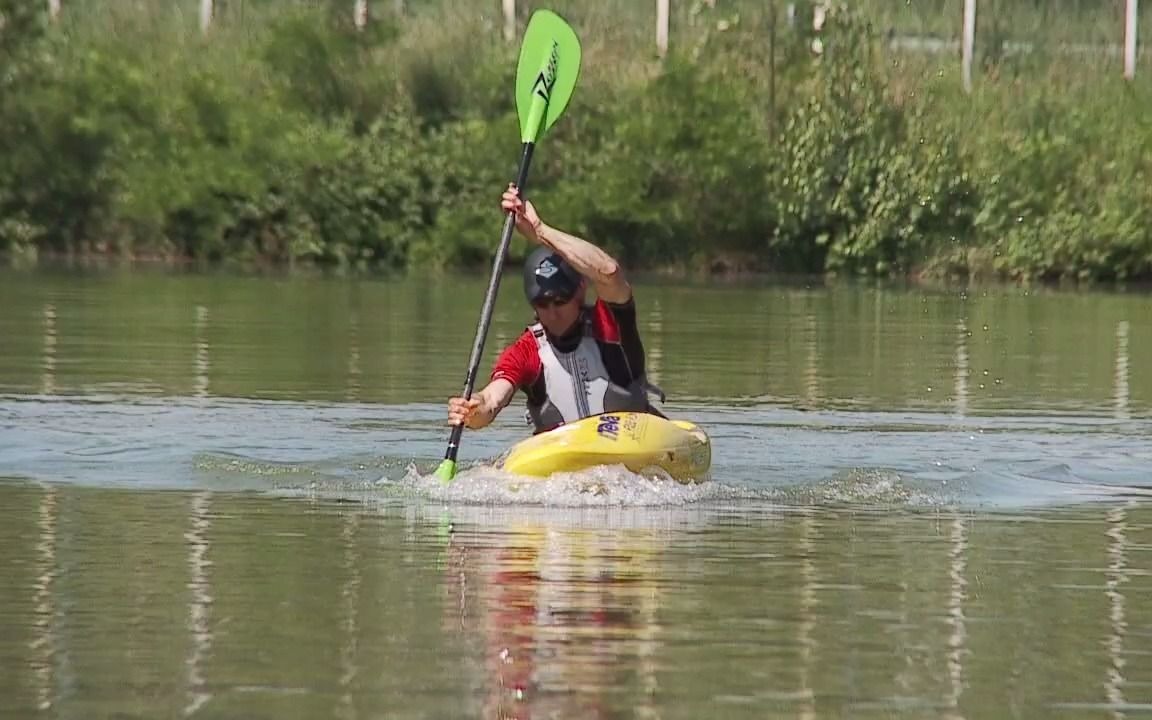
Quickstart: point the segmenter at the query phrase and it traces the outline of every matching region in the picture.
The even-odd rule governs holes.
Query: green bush
[[[548,221],[603,244],[632,267],[742,267],[792,272],[860,275],[991,274],[1011,278],[1113,280],[1152,277],[1152,91],[1045,54],[1019,59],[988,57],[974,94],[961,91],[952,58],[911,58],[891,52],[870,21],[894,22],[895,12],[832,7],[817,54],[806,20],[791,28],[761,3],[695,3],[678,16],[672,53],[658,61],[642,35],[619,25],[613,8],[572,3],[571,18],[587,23],[583,75],[570,110],[536,155],[528,191]],[[517,47],[503,42],[491,15],[429,0],[405,18],[378,15],[365,31],[352,28],[349,2],[292,6],[255,1],[241,18],[230,5],[206,38],[193,19],[159,3],[135,5],[130,12],[93,4],[69,3],[71,21],[49,29],[40,3],[0,2],[0,253],[116,253],[223,260],[329,263],[368,268],[484,267],[490,262],[501,225],[498,193],[514,176],[520,150],[512,90]],[[513,261],[528,249],[517,240]]]
[[[977,223],[977,243],[994,249],[993,272],[1023,278],[1068,278],[1118,280],[1152,274],[1152,192],[1146,179],[1152,175],[1152,140],[1148,121],[1125,88],[1117,94],[1097,87],[1090,97],[1027,98],[1012,119],[1013,127],[987,136],[974,161],[985,191]],[[1080,103],[1101,102],[1100,94],[1117,103],[1113,112]]]

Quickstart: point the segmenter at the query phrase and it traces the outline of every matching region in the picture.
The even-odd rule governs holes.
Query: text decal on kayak
[[[541,97],[547,103],[550,99],[551,93],[556,81],[556,73],[558,61],[559,49],[559,44],[554,40],[553,42],[548,64],[545,70],[540,72],[533,86],[533,93]]]
[[[620,419],[617,415],[601,415],[597,428],[597,433],[602,436],[614,440],[618,439]]]

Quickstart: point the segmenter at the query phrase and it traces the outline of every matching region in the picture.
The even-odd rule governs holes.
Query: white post
[[[357,29],[361,30],[365,28],[368,22],[369,16],[369,11],[368,0],[355,0],[354,11],[354,24]]]
[[[670,7],[669,9],[670,0],[657,0],[656,40],[658,56],[662,58],[666,55],[668,44]]]
[[[1134,78],[1137,53],[1138,0],[1126,0],[1125,42],[1125,52],[1124,77],[1130,80]]]
[[[214,0],[200,0],[200,26],[202,33],[207,33],[212,23],[214,12]]]
[[[61,0],[48,0],[49,17],[52,22],[56,21],[61,9]]]
[[[964,0],[962,47],[962,81],[965,92],[970,92],[972,85],[972,66],[974,50],[974,42],[976,15],[976,0]]]
[[[515,38],[515,28],[516,0],[502,0],[503,13],[504,17],[504,39],[511,43]]]

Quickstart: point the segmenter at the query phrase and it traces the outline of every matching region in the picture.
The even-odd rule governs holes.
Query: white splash
[[[658,506],[674,506],[711,501],[761,497],[761,493],[710,481],[688,484],[661,477],[634,473],[621,466],[604,466],[573,473],[557,473],[547,478],[531,478],[515,475],[487,466],[478,466],[461,471],[451,483],[443,483],[433,475],[421,475],[415,467],[410,467],[404,477],[397,481],[384,478],[377,484],[420,498],[454,504],[492,504],[564,507]]]

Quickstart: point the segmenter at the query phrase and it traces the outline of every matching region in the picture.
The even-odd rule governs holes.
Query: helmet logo
[[[548,259],[545,259],[539,264],[535,270],[535,275],[548,279],[554,276],[560,269]]]

